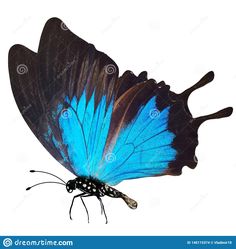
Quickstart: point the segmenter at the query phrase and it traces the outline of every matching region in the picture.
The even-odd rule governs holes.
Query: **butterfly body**
[[[93,196],[97,197],[101,204],[102,212],[103,213],[104,212],[106,219],[106,224],[107,222],[107,218],[105,213],[105,209],[101,199],[101,197],[108,196],[114,198],[122,198],[131,209],[136,209],[137,207],[137,202],[130,198],[126,195],[112,187],[96,179],[84,177],[81,176],[67,182],[66,184],[66,188],[69,193],[71,193],[75,190],[77,189],[81,191],[82,193],[75,196],[73,198],[70,209],[69,213],[71,219],[71,212],[72,208],[75,198],[80,197],[82,202],[85,207],[88,216],[88,212],[86,207],[83,201],[82,197],[89,197]],[[89,215],[88,217],[88,222],[89,220]]]
[[[74,189],[75,190],[77,189],[81,191],[85,194],[89,194],[91,196],[95,196],[99,198],[102,197],[107,196],[113,198],[128,198],[126,195],[112,187],[96,179],[83,177],[78,177],[76,178],[68,181],[66,185],[66,188],[69,193],[72,193]],[[130,199],[130,203],[129,207],[133,209],[137,208],[137,202],[133,200],[132,205],[131,202],[131,198],[128,199]]]

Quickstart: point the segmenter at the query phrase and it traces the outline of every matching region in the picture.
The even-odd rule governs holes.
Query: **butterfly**
[[[114,61],[105,54],[95,49],[95,47],[73,34],[62,21],[56,18],[52,18],[47,21],[42,33],[37,54],[22,45],[14,45],[9,52],[9,73],[13,94],[18,107],[24,119],[32,131],[41,143],[54,158],[68,170],[74,174],[76,178],[66,182],[59,177],[49,172],[31,170],[31,172],[41,172],[55,177],[59,181],[41,182],[26,189],[47,183],[55,183],[65,185],[67,191],[71,193],[75,190],[82,191],[73,197],[69,212],[70,218],[74,200],[79,197],[86,210],[89,223],[89,214],[83,198],[93,196],[99,200],[107,224],[107,217],[102,199],[105,196],[122,199],[132,209],[137,209],[137,202],[123,193],[112,187],[125,180],[166,175],[180,175],[183,167],[187,166],[192,169],[196,167],[197,161],[195,150],[198,143],[198,128],[206,120],[231,116],[233,108],[229,107],[209,115],[193,118],[187,104],[190,94],[195,90],[214,80],[214,73],[210,72],[200,79],[196,84],[179,94],[170,91],[170,87],[162,81],[158,83],[153,79],[148,79],[145,71],[136,76],[130,71],[125,71],[120,77],[118,67]]]

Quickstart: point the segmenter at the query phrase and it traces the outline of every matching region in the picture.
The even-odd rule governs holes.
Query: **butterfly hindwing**
[[[133,87],[121,98],[117,100],[113,114],[111,126],[106,148],[102,169],[97,170],[99,179],[112,185],[116,184],[123,180],[128,179],[160,175],[166,174],[170,163],[175,160],[178,151],[171,146],[177,134],[170,130],[169,123],[171,110],[175,108],[181,112],[182,118],[190,119],[183,109],[182,103],[179,102],[175,103],[169,97],[169,87],[162,83],[156,84],[152,79],[146,82]],[[112,155],[113,160],[109,160],[105,155]],[[114,120],[121,120],[118,124]],[[119,105],[124,105],[121,109]]]

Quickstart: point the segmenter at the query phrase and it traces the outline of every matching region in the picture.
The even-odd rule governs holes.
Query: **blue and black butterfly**
[[[101,197],[106,196],[114,198],[122,198],[129,207],[133,209],[137,208],[137,202],[112,187],[124,180],[165,175],[180,175],[183,167],[187,166],[193,169],[197,164],[195,150],[198,143],[197,129],[206,120],[230,116],[232,112],[232,107],[226,108],[213,114],[196,118],[193,118],[187,105],[189,95],[195,90],[212,81],[214,77],[213,72],[209,72],[197,83],[180,94],[170,91],[170,87],[163,82],[157,83],[154,79],[147,79],[147,73],[143,72],[136,76],[130,71],[126,71],[120,78],[117,64],[105,54],[96,50],[94,46],[79,38],[68,29],[62,21],[56,18],[51,18],[46,24],[43,31],[37,54],[22,45],[14,45],[9,51],[9,68],[11,84],[14,96],[19,109],[27,124],[38,139],[54,158],[75,175],[75,179],[66,182],[53,174],[42,171],[30,171],[49,174],[57,178],[61,182],[43,182],[35,185],[46,183],[57,183],[65,185],[68,192],[78,189],[82,192],[73,197],[69,213],[71,219],[71,211],[75,198],[80,197],[89,218],[88,212],[82,197],[96,196],[100,202],[102,211],[107,219],[103,203]]]

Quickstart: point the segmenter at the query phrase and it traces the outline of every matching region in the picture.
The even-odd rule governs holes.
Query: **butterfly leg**
[[[82,196],[80,196],[80,198],[85,208],[87,214],[88,222],[89,224],[89,215],[88,210],[85,204],[83,198],[82,200]],[[87,196],[83,196],[83,197],[87,197],[92,195],[88,195]]]
[[[73,197],[71,205],[69,211],[69,215],[71,220],[72,220],[71,213],[72,208],[74,203],[75,198],[80,197],[84,206],[86,210],[88,216],[88,211],[83,200],[82,201],[82,197],[84,197],[89,196],[85,193],[81,193],[81,194],[76,195]]]
[[[101,212],[104,213],[104,214],[106,221],[106,225],[108,222],[107,215],[106,214],[104,205],[101,198],[99,197],[97,197],[100,203],[101,207]]]
[[[99,203],[100,201],[101,211],[101,216],[103,214],[104,210],[104,208],[100,199],[98,197]]]

